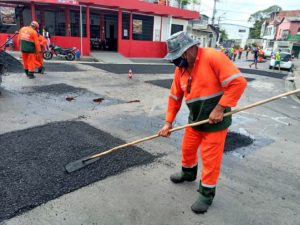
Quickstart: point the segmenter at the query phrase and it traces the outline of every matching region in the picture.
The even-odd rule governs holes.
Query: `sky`
[[[273,5],[279,5],[284,10],[300,10],[300,0],[217,0],[216,6],[217,10],[215,24],[218,23],[220,16],[220,23],[229,23],[242,25],[247,26],[252,26],[247,21],[251,14],[255,13],[256,11],[263,10]],[[213,10],[214,0],[200,0],[201,4],[194,6],[194,10],[200,11],[200,14],[204,14],[212,18],[212,14]]]

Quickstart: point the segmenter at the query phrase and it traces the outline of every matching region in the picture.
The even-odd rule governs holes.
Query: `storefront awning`
[[[0,0],[0,4],[2,1],[3,3],[20,4],[28,3],[29,5],[32,2],[36,3],[40,3],[55,4],[73,5],[79,5],[79,1],[77,0],[20,0],[22,1],[16,0]]]
[[[140,0],[121,0],[123,1],[117,0],[78,0],[80,4],[86,5],[90,5],[102,7],[107,7],[126,10],[136,12],[147,13],[151,13],[156,15],[165,16],[171,16],[177,18],[189,20],[194,19],[199,19],[200,16],[198,12],[194,11],[187,10],[161,5],[156,4],[142,1]]]

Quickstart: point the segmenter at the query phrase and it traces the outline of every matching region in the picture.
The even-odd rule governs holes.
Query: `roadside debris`
[[[104,99],[105,98],[97,98],[92,100],[97,103],[101,103]]]
[[[67,102],[68,101],[72,101],[75,100],[76,97],[66,97]]]
[[[131,103],[140,102],[140,100],[133,100],[126,102],[127,103]]]

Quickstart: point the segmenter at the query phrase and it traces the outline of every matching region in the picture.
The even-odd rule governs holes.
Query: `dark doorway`
[[[92,50],[109,51],[117,51],[117,42],[118,32],[117,34],[118,26],[118,16],[117,12],[113,11],[105,10],[97,10],[95,9],[91,11],[90,20],[90,31],[91,35],[90,39],[91,47]]]

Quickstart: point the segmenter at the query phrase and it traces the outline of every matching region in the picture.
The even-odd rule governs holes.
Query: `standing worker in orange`
[[[226,55],[209,48],[198,48],[199,41],[194,41],[186,32],[180,32],[171,36],[167,41],[168,53],[165,59],[172,60],[176,67],[173,82],[171,87],[166,116],[164,125],[161,129],[158,134],[164,137],[168,137],[177,113],[180,109],[183,97],[184,97],[190,112],[189,117],[189,124],[209,118],[209,123],[194,127],[189,127],[185,129],[182,146],[182,167],[181,171],[170,176],[172,183],[181,183],[185,181],[193,181],[197,178],[198,164],[198,152],[199,146],[202,160],[202,173],[198,191],[199,195],[197,200],[191,207],[192,211],[196,213],[205,213],[212,203],[215,195],[217,182],[220,171],[224,146],[228,128],[231,124],[231,116],[223,117],[224,113],[230,111],[236,105],[242,94],[246,86],[247,82],[235,65],[230,61]]]
[[[39,54],[41,51],[40,43],[38,38],[38,34],[37,32],[39,28],[39,24],[35,21],[32,21],[30,25],[31,26],[27,26],[20,29],[18,38],[20,45],[20,49],[22,53],[23,66],[26,74],[28,78],[33,79],[34,77],[36,54]]]
[[[38,36],[42,52],[41,50],[40,52],[36,54],[36,59],[35,64],[38,69],[38,73],[39,73],[43,74],[45,70],[44,63],[43,54],[43,50],[45,50],[47,45],[47,39],[42,35],[38,34]]]

